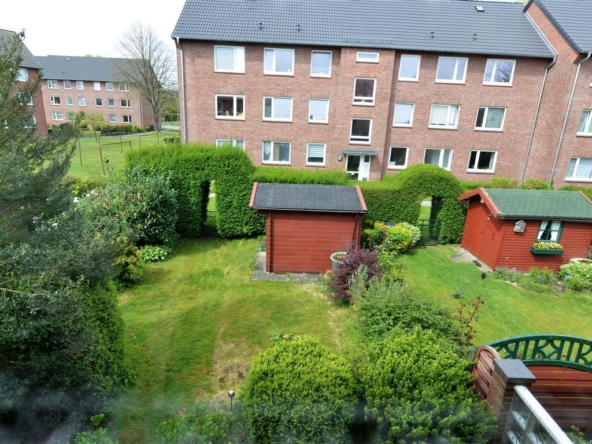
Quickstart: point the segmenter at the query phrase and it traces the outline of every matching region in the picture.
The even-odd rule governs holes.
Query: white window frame
[[[311,69],[310,73],[311,77],[316,77],[329,78],[331,77],[332,61],[332,51],[327,51],[313,50],[311,53]],[[313,73],[313,65],[314,55],[315,53],[324,54],[328,54],[330,55],[329,66],[329,71],[327,74],[323,74]]]
[[[566,172],[565,182],[592,182],[592,171],[589,178],[579,177],[576,175],[577,173],[582,159],[592,162],[592,157],[571,157],[568,165],[568,169]],[[576,160],[574,167],[573,172],[571,176],[567,176],[569,170],[569,166],[574,159]]]
[[[264,74],[271,75],[294,76],[295,66],[295,50],[288,48],[264,48]],[[292,51],[292,71],[288,72],[277,72],[275,67],[276,63],[276,50],[285,51]],[[273,71],[266,71],[266,67],[265,58],[267,54],[267,51],[273,51],[273,60],[272,58]]]
[[[329,99],[311,98],[309,98],[309,104],[308,121],[309,123],[313,123],[317,124],[319,123],[324,124],[328,123],[329,119]],[[311,119],[312,114],[311,111],[311,101],[326,102],[326,118],[325,120],[315,119]]]
[[[465,57],[455,57],[439,56],[438,63],[436,71],[436,83],[447,83],[464,84],[466,80],[466,74],[468,67],[469,59]],[[440,63],[444,59],[455,59],[455,67],[453,73],[453,79],[439,79],[438,74]],[[457,76],[458,72],[458,68],[459,60],[465,60],[464,72],[461,80],[454,80]]]
[[[58,96],[50,96],[50,105],[55,106],[61,105],[61,98]],[[57,102],[56,100],[57,98]]]
[[[380,53],[377,51],[358,51],[356,55],[356,62],[361,63],[379,63],[379,59]]]
[[[23,82],[29,81],[28,80],[29,78],[28,73],[28,69],[26,68],[21,68],[23,67],[19,68],[18,67],[18,72],[17,74],[16,81]]]
[[[115,99],[111,98],[108,98],[107,101],[107,107],[112,108],[116,107],[115,106]],[[111,100],[113,104],[111,105],[109,104],[110,102]]]
[[[223,94],[215,94],[214,113],[216,119],[231,120],[245,120],[246,110],[246,104],[245,95]],[[226,115],[218,115],[218,97],[227,97],[233,99],[233,107],[234,115],[224,116]],[[239,116],[237,112],[237,99],[242,97],[243,105],[243,111],[242,116]]]
[[[263,96],[263,120],[266,121],[292,122],[293,114],[293,97],[285,97]],[[288,119],[282,118],[277,118],[273,117],[275,110],[275,99],[290,99],[290,116]],[[269,118],[265,117],[265,99],[272,99],[272,112],[271,110],[272,117]]]
[[[121,92],[129,92],[130,90],[130,88],[129,83],[125,82],[123,82],[118,84],[118,90]]]
[[[239,73],[245,73],[245,47],[241,46],[215,45],[214,48],[214,72]],[[217,49],[219,48],[231,48],[234,50],[233,61],[233,69],[227,69],[217,68],[217,58],[218,60]]]
[[[52,112],[52,120],[55,121],[62,121],[64,120],[63,116],[63,112]]]
[[[102,98],[95,98],[95,106],[98,107],[103,107]],[[98,101],[101,101],[101,104],[98,103]]]
[[[113,83],[111,82],[106,82],[106,91],[113,91],[114,89]]]
[[[133,115],[122,115],[122,123],[127,124],[131,124],[133,123],[132,116]],[[128,121],[126,123],[126,117]]]
[[[424,152],[424,156],[423,163],[426,164],[425,159],[428,150],[433,150],[440,151],[439,161],[437,166],[449,171],[452,163],[453,149],[451,148],[426,148]],[[442,165],[444,158],[444,154],[447,149],[450,153],[449,158],[448,167],[443,167]]]
[[[120,107],[123,108],[131,108],[131,100],[129,99],[120,99]]]
[[[65,100],[66,106],[74,106],[73,97],[66,97]]]
[[[101,82],[93,82],[93,90],[96,91],[101,91]]]
[[[243,139],[216,139],[216,147],[221,147],[227,144],[231,145],[232,147],[236,147],[241,148],[244,152],[245,150],[245,140]],[[237,142],[242,142],[242,146],[237,146]]]
[[[263,141],[262,144],[262,163],[265,164],[272,164],[289,165],[291,161],[291,142],[281,141]],[[265,143],[271,143],[272,145],[272,150],[271,152],[273,157],[273,144],[276,143],[288,143],[289,147],[289,152],[288,161],[279,161],[267,160],[269,161],[264,160],[264,155]]]
[[[495,173],[495,169],[496,165],[498,152],[493,150],[471,150],[469,153],[469,158],[467,164],[467,172],[481,174],[488,174]],[[481,153],[493,153],[494,155],[492,166],[492,168],[487,170],[475,168],[470,168],[471,153],[476,152],[475,162],[475,166],[478,165],[480,159]]]
[[[395,105],[393,117],[393,126],[396,127],[412,127],[413,125],[415,103],[405,102],[396,102]],[[397,123],[395,121],[397,113],[397,105],[411,105],[412,107],[411,113],[410,116],[410,122],[409,124]]]
[[[374,106],[375,104],[376,96],[377,80],[376,78],[362,77],[354,77],[354,86],[353,93],[352,104],[358,106]],[[356,84],[358,80],[373,80],[373,89],[372,96],[371,98],[360,96],[356,96]],[[371,100],[371,102],[362,102],[360,101],[356,102],[356,99],[361,100]]]
[[[503,131],[504,123],[505,122],[506,108],[502,107],[493,106],[489,107],[484,106],[480,106],[477,113],[475,125],[475,131],[488,131],[499,132]],[[503,114],[500,128],[488,128],[484,126],[487,120],[487,116],[490,109],[503,109]],[[477,126],[477,122],[479,114],[479,109],[485,109],[481,128]]]
[[[430,115],[429,124],[429,128],[436,129],[448,129],[453,130],[458,128],[459,117],[460,113],[460,105],[435,104],[432,104]],[[436,125],[432,124],[432,115],[434,110],[434,106],[444,106],[448,107],[446,121],[446,125]],[[453,108],[457,108],[456,117],[455,121],[454,126],[448,124],[452,107]]]
[[[47,80],[47,85],[48,89],[59,89],[59,84],[57,80]]]
[[[70,80],[63,80],[63,88],[68,90],[72,89],[72,85]]]
[[[402,54],[400,58],[399,72],[398,77],[398,81],[417,82],[419,81],[419,77],[421,61],[421,55],[407,54]],[[416,76],[415,78],[411,77],[402,77],[401,72],[404,58],[418,58]]]
[[[84,90],[84,82],[82,81],[76,81],[76,86],[77,90]]]
[[[84,97],[78,97],[78,106],[83,107],[87,106],[86,102],[86,98]]]
[[[326,158],[326,151],[327,145],[326,143],[314,142],[309,142],[311,143],[307,143],[306,160],[306,165],[309,166],[325,166]],[[323,158],[322,162],[310,162],[309,159],[309,150],[311,145],[323,146],[323,154],[322,158]]]
[[[592,110],[585,110],[587,109],[583,110],[582,116],[579,123],[578,122],[578,127],[577,136],[592,137]],[[586,118],[586,122],[584,124],[584,131],[582,132],[578,131],[581,124],[582,120],[584,120],[584,116],[587,112],[588,114]]]
[[[512,86],[513,81],[513,77],[515,70],[516,64],[516,60],[508,59],[487,59],[486,63],[486,67],[488,62],[492,61],[494,65],[493,64],[492,73],[492,80],[488,81],[487,82],[485,78],[486,74],[486,68],[484,69],[483,85],[496,86]],[[495,74],[497,70],[497,62],[512,62],[513,66],[512,67],[512,71],[509,82],[495,82],[493,79],[495,79]]]
[[[358,144],[369,145],[371,144],[371,140],[372,130],[373,119],[367,118],[353,118],[351,119],[350,130],[350,134],[349,143],[352,144]],[[364,136],[352,136],[353,124],[354,120],[365,120],[370,122],[369,129],[368,138],[367,142],[366,140],[356,140]],[[355,140],[351,139],[355,138]]]
[[[408,166],[409,147],[399,146],[391,146],[389,151],[388,164],[387,168],[393,170],[397,170],[404,169]],[[405,151],[405,161],[403,165],[392,165],[391,162],[391,154],[393,150],[394,149],[404,149]]]
[[[117,122],[117,118],[116,114],[109,114],[108,117],[108,123],[112,124],[110,123],[116,124]]]

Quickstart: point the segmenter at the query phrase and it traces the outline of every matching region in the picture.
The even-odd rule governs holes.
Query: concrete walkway
[[[483,270],[489,272],[493,272],[493,270],[488,266],[468,251],[463,248],[459,248],[458,252],[451,255],[451,259],[455,262],[471,262]]]
[[[265,271],[266,257],[266,252],[258,252],[255,258],[255,268],[252,276],[252,280],[288,281],[303,282],[320,282],[323,278],[323,274],[297,273],[272,273]]]

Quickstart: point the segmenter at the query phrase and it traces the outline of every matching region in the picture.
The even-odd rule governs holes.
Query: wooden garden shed
[[[249,207],[266,216],[266,272],[277,272],[321,273],[331,269],[330,255],[335,252],[344,251],[351,242],[359,243],[363,216],[367,209],[359,186],[254,183]]]
[[[539,268],[547,267],[556,270],[573,258],[587,258],[592,238],[592,203],[582,192],[502,189],[489,189],[477,188],[458,197],[459,200],[469,200],[469,206],[461,245],[491,268],[506,267],[524,271],[534,267]],[[540,249],[533,245],[537,242],[549,243],[555,242],[561,245],[562,249]]]

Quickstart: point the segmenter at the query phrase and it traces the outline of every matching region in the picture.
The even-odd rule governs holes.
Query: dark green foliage
[[[128,165],[132,167],[140,163],[146,168],[153,168],[159,171],[173,171],[172,183],[174,189],[178,191],[178,202],[179,206],[177,228],[180,234],[193,237],[199,237],[205,220],[209,187],[210,182],[216,181],[217,228],[221,237],[238,237],[264,233],[264,218],[248,208],[253,184],[251,177],[255,169],[245,152],[235,148],[217,148],[208,145],[194,144],[183,145],[171,144],[164,147],[135,150],[127,154]]]
[[[519,188],[523,189],[534,190],[552,190],[552,188],[547,182],[537,179],[526,179],[528,180],[523,181]]]
[[[145,262],[154,262],[161,261],[165,260],[172,250],[171,248],[164,246],[155,246],[147,245],[140,248],[139,252],[141,259]]]
[[[65,175],[61,181],[61,185],[66,188],[71,190],[72,195],[75,197],[81,197],[85,195],[94,190],[101,189],[105,187],[107,183],[106,181],[96,180],[97,179],[82,178],[71,175]]]
[[[589,199],[592,199],[592,188],[588,187],[573,185],[565,185],[558,190],[561,191],[580,191],[586,195]]]
[[[141,280],[146,270],[146,267],[139,250],[137,246],[131,244],[130,245],[126,237],[120,237],[116,240],[122,244],[121,253],[114,261],[114,266],[120,271],[116,277],[116,279],[125,285],[130,285]]]
[[[485,182],[461,179],[460,182],[465,193],[480,187],[485,188],[523,189],[536,190],[550,190],[552,189],[547,182],[537,179],[529,179],[525,180],[521,183],[515,179],[499,177],[494,177]]]
[[[517,179],[506,178],[502,177],[494,177],[489,181],[488,188],[512,189],[518,188],[519,183]]]
[[[411,334],[396,330],[383,341],[368,346],[365,352],[364,364],[360,366],[358,374],[364,389],[367,403],[366,412],[369,417],[376,419],[378,440],[395,443],[420,442],[463,443],[486,443],[495,430],[495,418],[491,412],[485,410],[484,403],[478,401],[472,390],[472,376],[466,369],[467,361],[448,350],[448,346],[431,333],[425,333],[419,327]]]
[[[102,428],[96,429],[98,430],[79,433],[69,444],[117,444],[117,441],[112,440],[108,433],[106,429]]]
[[[577,291],[588,290],[592,290],[592,264],[582,262],[577,263],[569,263],[561,266],[560,268],[559,277],[563,280],[563,284],[567,287]]]
[[[279,167],[257,167],[253,176],[253,181],[263,183],[281,183],[304,184],[355,185],[356,183],[352,183],[351,175],[341,170],[299,170],[291,168]]]
[[[273,347],[257,356],[254,360],[240,398],[243,406],[246,420],[253,438],[258,443],[329,443],[343,442],[348,426],[354,419],[354,406],[356,402],[354,380],[351,369],[345,360],[310,338],[297,341],[281,341]]]
[[[415,205],[416,214],[406,219],[399,218],[399,203],[398,199],[400,194],[399,190],[395,188],[391,180],[380,182],[363,182],[359,183],[368,211],[364,216],[364,228],[372,228],[375,222],[398,222],[403,221],[411,223],[416,223],[419,216],[420,202]],[[384,178],[390,178],[391,174]]]

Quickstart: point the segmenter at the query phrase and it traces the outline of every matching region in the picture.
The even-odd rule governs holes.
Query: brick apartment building
[[[154,124],[150,109],[134,87],[120,78],[117,68],[117,63],[125,63],[125,59],[118,59],[95,57],[84,57],[54,56],[36,56],[36,58],[43,70],[43,78],[41,90],[45,107],[45,114],[44,118],[48,126],[59,125],[73,119],[72,115],[80,111],[103,115],[103,123],[116,124],[131,124],[143,127]]]
[[[379,180],[382,176],[418,163],[434,163],[463,178],[486,180],[491,175],[549,180],[560,186],[566,177],[577,183],[592,182],[592,130],[590,121],[592,61],[584,61],[591,35],[587,24],[592,22],[592,0],[536,0],[528,4],[477,1],[437,0],[300,1],[296,0],[187,0],[172,36],[177,43],[182,140],[240,146],[257,165],[284,165],[299,168],[342,168],[359,180]],[[578,68],[581,72],[569,113],[570,93]],[[568,114],[567,124],[561,138],[564,117]]]
[[[26,82],[30,80],[34,82],[39,77],[39,73],[41,66],[37,61],[28,48],[23,43],[21,55],[22,60],[19,66],[19,71],[17,81],[15,88],[18,92],[20,82]],[[41,90],[39,90],[33,99],[30,105],[35,107],[34,116],[34,123],[37,127],[37,133],[43,135],[47,135],[47,126],[45,120],[45,113]],[[14,31],[0,29],[0,46],[1,46],[17,35]]]

